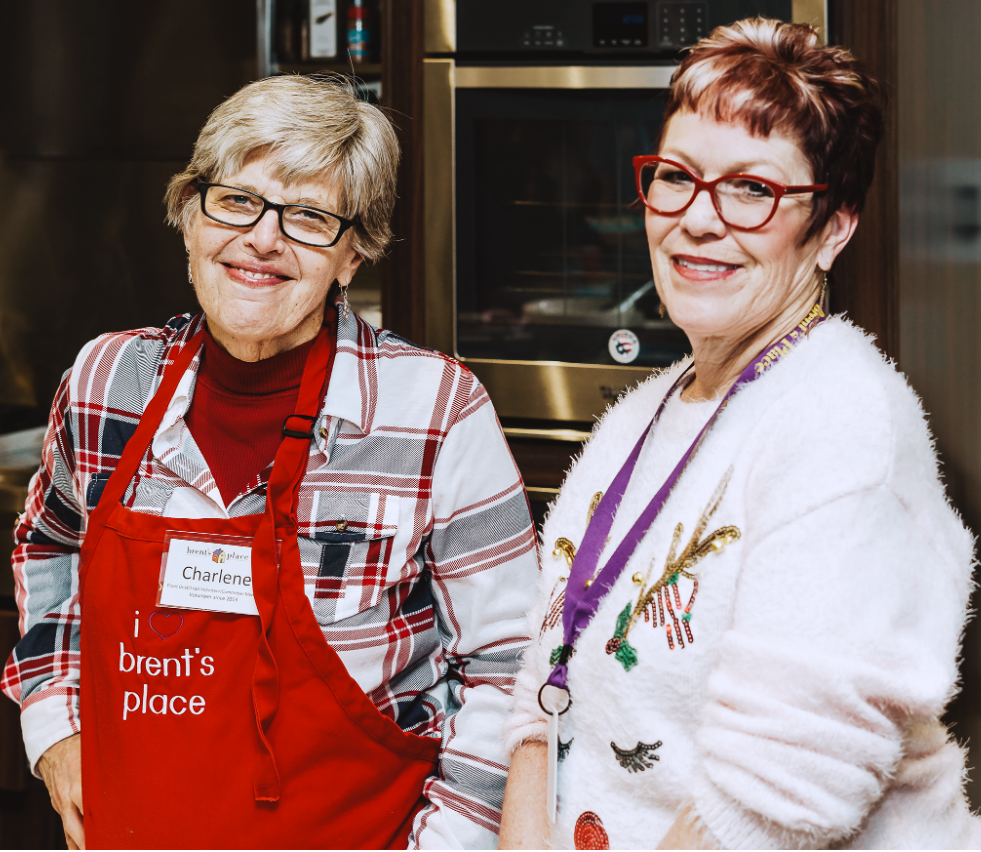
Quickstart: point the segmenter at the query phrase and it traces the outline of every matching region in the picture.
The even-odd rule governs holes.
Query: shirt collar
[[[336,311],[337,323],[336,353],[324,403],[321,410],[322,417],[338,417],[358,427],[363,434],[369,434],[375,416],[378,387],[376,363],[379,356],[376,330],[351,310],[346,320],[339,306]]]
[[[337,329],[335,358],[319,422],[314,430],[317,447],[325,456],[329,456],[328,436],[333,430],[329,423],[330,418],[339,418],[358,428],[366,436],[372,428],[376,407],[378,387],[376,362],[379,356],[376,330],[352,311],[345,320],[339,305],[336,314]],[[183,419],[191,403],[197,378],[201,355],[200,349],[179,384],[157,430],[153,443],[154,455],[165,460],[185,441]],[[165,358],[166,364],[171,361],[176,350],[194,336],[204,322],[204,314],[198,314],[175,338]],[[269,471],[263,471],[263,479]]]
[[[192,398],[201,362],[202,346],[200,344],[198,350],[191,362],[189,367],[181,379],[157,429],[157,436],[172,427],[186,414]],[[203,327],[204,317],[203,313],[199,313],[177,334],[168,346],[162,364],[164,368],[172,362],[182,347]],[[154,392],[158,390],[163,370],[158,374]]]

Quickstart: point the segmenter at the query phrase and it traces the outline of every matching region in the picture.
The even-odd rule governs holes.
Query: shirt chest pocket
[[[330,624],[355,615],[377,605],[390,582],[389,576],[400,567],[402,561],[395,551],[399,526],[399,498],[378,493],[321,491],[311,490],[302,493],[298,510],[300,552],[309,591],[315,614],[320,624]]]

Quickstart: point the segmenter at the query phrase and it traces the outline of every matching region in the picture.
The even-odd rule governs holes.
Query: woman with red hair
[[[946,500],[927,423],[916,395],[863,331],[827,310],[827,274],[857,227],[883,127],[881,87],[845,49],[822,46],[811,27],[756,19],[718,28],[691,51],[674,75],[656,155],[634,158],[655,278],[663,305],[690,340],[693,356],[650,378],[607,411],[570,473],[545,523],[540,600],[529,616],[530,635],[505,741],[513,756],[502,825],[501,846],[715,848],[978,847],[979,835],[963,794],[964,755],[939,720],[956,687],[959,646],[971,585],[974,541]]]

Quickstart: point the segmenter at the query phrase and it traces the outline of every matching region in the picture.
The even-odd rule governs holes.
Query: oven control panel
[[[759,15],[790,21],[793,13],[793,0],[492,0],[456,0],[457,56],[490,57],[497,54],[504,58],[515,54],[536,55],[542,58],[587,54],[594,56],[675,58],[680,50],[695,43],[717,26],[747,17]]]

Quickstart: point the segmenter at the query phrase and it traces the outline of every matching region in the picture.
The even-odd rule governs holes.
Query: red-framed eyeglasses
[[[727,225],[739,230],[751,231],[761,228],[772,219],[782,196],[818,192],[828,189],[828,184],[789,186],[767,178],[745,174],[725,174],[711,181],[702,180],[681,163],[656,155],[641,155],[633,158],[638,193],[646,207],[659,215],[672,216],[681,214],[693,203],[698,193],[704,190],[708,192],[719,218]]]

